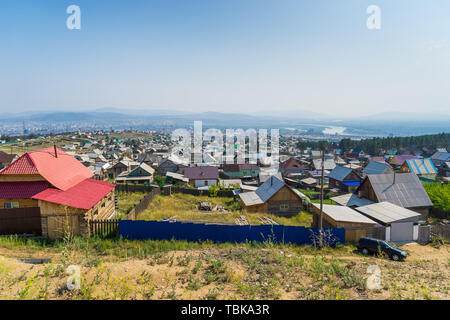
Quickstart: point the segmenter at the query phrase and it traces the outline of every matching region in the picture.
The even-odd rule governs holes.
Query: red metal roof
[[[92,172],[73,157],[61,150],[57,148],[56,157],[53,146],[48,148],[29,152],[25,154],[6,168],[0,172],[1,175],[12,175],[35,174],[39,174],[52,185],[57,188],[62,190],[66,190],[93,176]]]
[[[49,187],[49,183],[46,181],[35,181],[31,182],[0,182],[0,199],[25,199],[30,198],[35,195],[45,190]]]
[[[49,188],[33,196],[32,198],[49,202],[68,206],[87,210],[91,208],[96,204],[114,189],[115,185],[105,182],[92,179],[85,179],[85,180],[70,188],[64,191],[53,188]]]

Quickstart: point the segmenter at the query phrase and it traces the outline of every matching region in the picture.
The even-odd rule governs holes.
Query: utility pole
[[[321,171],[322,169],[321,176],[321,180],[320,199],[320,209],[319,228],[319,246],[322,247],[323,245],[323,207],[324,179],[324,152],[322,149],[322,156]]]

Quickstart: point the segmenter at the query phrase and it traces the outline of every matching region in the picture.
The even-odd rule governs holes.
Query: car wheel
[[[394,254],[391,256],[392,260],[397,261],[401,260],[400,259],[398,255],[396,254]]]
[[[363,248],[362,251],[362,252],[364,255],[368,255],[369,254],[369,250],[367,248]]]

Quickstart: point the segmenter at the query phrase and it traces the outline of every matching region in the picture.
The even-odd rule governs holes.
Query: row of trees
[[[403,137],[393,137],[379,138],[365,139],[360,141],[356,141],[349,139],[342,139],[339,144],[341,149],[347,151],[359,147],[365,152],[371,154],[380,154],[381,150],[397,149],[402,148],[421,150],[425,148],[432,152],[437,148],[450,148],[450,133],[442,133],[440,134]]]
[[[353,140],[346,138],[337,143],[325,141],[299,141],[296,146],[301,150],[305,150],[310,147],[313,150],[327,150],[329,146],[336,146],[343,151],[347,152],[359,147],[366,153],[373,155],[380,155],[382,150],[386,150],[403,148],[421,150],[425,148],[432,152],[437,148],[445,148],[450,149],[450,133],[439,133],[441,134],[402,137],[397,137],[375,138],[359,140]]]

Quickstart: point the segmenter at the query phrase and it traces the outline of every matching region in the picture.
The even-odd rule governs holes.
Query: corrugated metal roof
[[[363,206],[368,205],[374,203],[374,202],[366,198],[359,198],[356,194],[350,193],[348,194],[347,194],[330,198],[333,201],[339,204],[339,205],[351,207],[356,206]]]
[[[324,169],[327,170],[333,170],[336,166],[336,165],[333,159],[325,159],[324,164]],[[313,162],[314,168],[317,170],[321,170],[322,168],[322,160],[320,159],[314,159]]]
[[[331,205],[323,204],[323,212],[332,219],[337,222],[347,222],[358,223],[371,224],[373,225],[378,224],[376,222],[363,215],[348,207],[344,206],[335,205]],[[316,207],[316,208],[320,210],[320,204],[314,203],[312,205]]]
[[[93,173],[72,156],[57,148],[57,152],[55,157],[55,152],[53,147],[28,152],[21,157],[4,170],[0,172],[1,175],[14,175],[35,174],[39,174],[55,187],[62,190],[66,190],[86,179],[92,177]]]
[[[428,207],[433,205],[431,201],[419,180],[419,178],[413,173],[397,173],[395,176],[395,185],[394,182],[394,174],[388,174],[368,175],[368,178],[372,186],[378,200],[378,202],[382,202],[387,201],[398,205],[405,208],[420,207]]]
[[[188,167],[184,169],[184,176],[189,179],[200,179],[204,180],[213,179],[218,179],[219,175],[218,168],[213,166],[203,166],[199,167]]]
[[[444,161],[449,161],[450,159],[450,153],[446,152],[435,152],[431,157],[431,159],[435,160]]]
[[[189,179],[184,177],[182,174],[177,173],[167,172],[166,175],[167,177],[171,177],[171,178],[186,182],[189,182]]]
[[[354,209],[366,215],[384,223],[390,223],[402,220],[421,216],[420,214],[411,210],[406,209],[400,206],[393,204],[389,202],[382,202],[360,207]]]
[[[304,166],[296,159],[291,157],[287,160],[279,164],[280,168],[282,168],[286,170],[300,170],[304,169]]]
[[[283,180],[279,178],[275,175],[273,175],[256,190],[257,191],[244,193],[239,194],[239,196],[242,200],[246,206],[261,204],[266,202],[282,188],[286,185],[288,187]],[[296,189],[289,188],[300,198],[302,198],[302,194],[294,191]]]
[[[91,208],[106,196],[110,192],[114,189],[115,185],[105,182],[92,179],[85,179],[85,180],[70,188],[64,191],[53,188],[49,188],[33,196],[32,198],[49,202],[87,210]]]
[[[258,195],[256,192],[249,192],[245,193],[240,193],[239,196],[246,206],[251,206],[261,204],[265,203],[264,202]]]
[[[372,161],[363,169],[363,173],[368,174],[381,174],[391,172],[393,171],[390,168],[389,164],[376,161]]]
[[[255,191],[264,203],[265,202],[269,199],[285,185],[285,182],[281,180],[277,177],[276,176],[272,176],[268,179]]]
[[[339,181],[343,181],[352,171],[352,169],[339,166],[336,166],[330,173],[328,176],[328,177]]]
[[[434,165],[430,159],[409,159],[405,161],[412,172],[418,175],[429,174],[437,174],[437,170]]]
[[[260,172],[259,175],[259,180],[262,184],[263,183],[268,180],[271,176],[276,176],[278,179],[283,180],[281,172],[274,173],[268,172]]]
[[[313,178],[304,178],[306,179],[302,179],[301,182],[307,184],[313,184],[317,183],[317,180]]]

